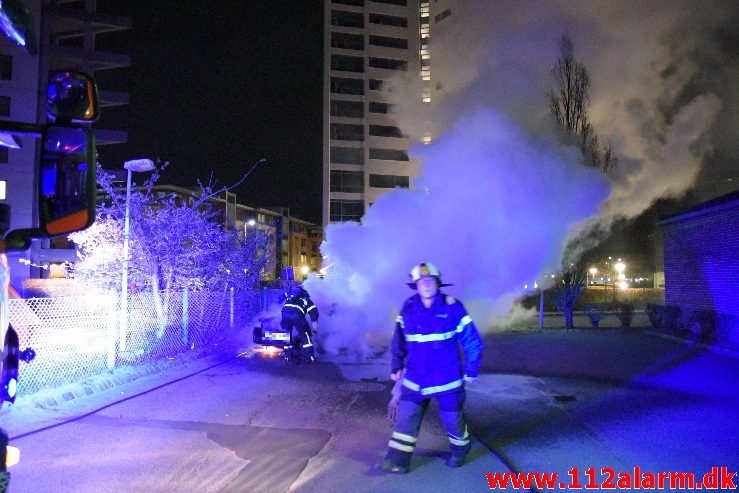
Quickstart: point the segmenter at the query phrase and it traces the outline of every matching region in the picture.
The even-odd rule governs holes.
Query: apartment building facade
[[[393,116],[403,102],[391,102],[388,91],[401,80],[420,82],[417,98],[424,104],[431,104],[435,96],[444,86],[433,78],[431,39],[432,31],[459,8],[459,0],[325,0],[324,7],[323,210],[323,225],[348,220],[359,221],[367,209],[382,193],[397,187],[408,188],[412,178],[418,173],[419,163],[408,156],[408,149],[414,143],[404,133]],[[422,143],[430,143],[432,136],[428,132],[419,137]]]
[[[419,2],[415,0],[325,0],[324,44],[323,223],[351,220],[358,221],[380,194],[395,187],[409,187],[409,178],[416,172],[417,164],[410,160],[407,152],[410,144],[393,118],[394,109],[389,102],[386,81],[391,78],[417,73],[419,69]]]

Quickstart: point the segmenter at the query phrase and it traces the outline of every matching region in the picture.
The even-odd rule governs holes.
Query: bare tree
[[[611,143],[601,144],[589,119],[588,111],[590,103],[589,89],[591,85],[589,73],[583,63],[575,59],[572,40],[565,33],[560,40],[560,56],[551,71],[557,82],[557,89],[550,91],[550,111],[561,127],[571,135],[579,137],[581,147],[586,164],[599,168],[606,172],[612,169],[617,163]]]
[[[573,265],[568,269],[563,272],[562,277],[557,283],[557,288],[553,299],[555,306],[565,315],[565,327],[568,329],[574,328],[574,310],[577,300],[582,293],[586,286],[586,276],[585,271],[582,265]]]

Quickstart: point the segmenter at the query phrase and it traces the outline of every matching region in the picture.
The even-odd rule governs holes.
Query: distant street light
[[[619,288],[621,289],[625,289],[625,276],[624,272],[626,267],[624,263],[619,259],[619,260],[614,266],[616,270],[618,273],[618,280]]]
[[[589,270],[590,273],[592,277],[592,281],[591,284],[594,285],[595,283],[595,275],[598,271],[597,268],[593,267],[592,266]]]
[[[132,184],[132,172],[146,172],[153,171],[156,167],[153,161],[149,159],[138,159],[124,162],[124,167],[127,171],[127,177],[124,228],[123,256],[121,298],[120,302],[121,310],[119,340],[119,349],[122,353],[126,347],[127,328],[128,316],[127,310],[128,300],[128,281],[129,259],[129,249],[130,199]]]

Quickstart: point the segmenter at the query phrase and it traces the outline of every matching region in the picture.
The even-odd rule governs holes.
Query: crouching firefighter
[[[312,335],[317,334],[319,313],[317,308],[310,298],[308,292],[299,284],[285,293],[286,299],[281,311],[281,326],[283,330],[291,332],[291,344],[283,348],[287,359],[303,360],[311,363],[315,361],[315,355]],[[306,320],[306,316],[310,317],[310,327]]]
[[[391,379],[402,382],[394,429],[388,445],[388,451],[381,465],[381,469],[394,473],[407,473],[410,467],[411,457],[416,445],[423,416],[432,398],[437,400],[441,421],[447,432],[452,452],[446,462],[449,467],[462,467],[471,448],[471,440],[463,415],[463,406],[465,399],[465,383],[471,383],[477,378],[483,344],[476,328],[462,303],[438,290],[449,284],[442,284],[440,271],[432,263],[423,263],[412,268],[408,284],[417,293],[406,300],[397,319],[391,345],[392,353]],[[463,349],[464,359],[460,355],[459,346]]]

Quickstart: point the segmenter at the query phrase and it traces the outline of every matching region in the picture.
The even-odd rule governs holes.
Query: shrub
[[[697,326],[698,330],[698,335],[702,341],[712,342],[716,340],[717,330],[717,315],[714,309],[703,309],[701,310],[696,310],[693,315],[693,319]]]
[[[627,303],[620,303],[615,306],[615,313],[618,318],[620,322],[622,327],[630,327],[634,314],[634,305]]]
[[[594,304],[588,304],[585,308],[585,313],[593,327],[597,328],[602,317],[602,311],[598,305]]]
[[[662,307],[663,313],[663,326],[666,331],[676,333],[680,331],[679,323],[681,310],[679,306],[675,305],[665,305]]]
[[[653,328],[660,330],[664,329],[664,306],[655,304],[646,304],[646,313],[648,317]]]

